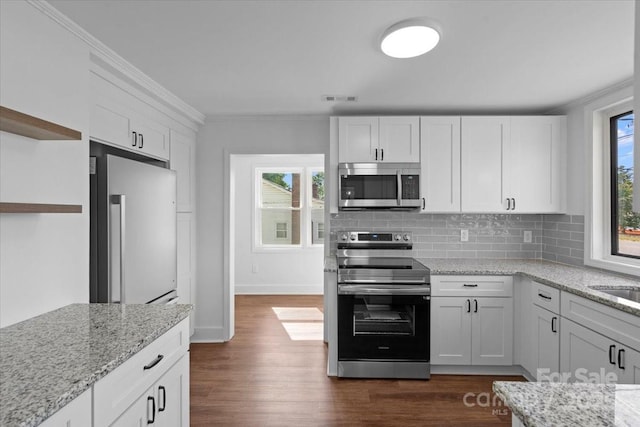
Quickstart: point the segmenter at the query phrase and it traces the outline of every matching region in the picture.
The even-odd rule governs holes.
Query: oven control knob
[[[353,241],[355,241],[357,239],[357,235],[354,233],[353,232],[350,236],[350,240]]]
[[[411,236],[408,234],[404,234],[403,238],[405,242],[406,240],[407,242],[411,240]]]
[[[340,236],[340,240],[342,241],[346,241],[348,238],[347,234],[345,234],[347,233],[343,234]]]
[[[400,241],[402,240],[402,236],[400,234],[396,234],[394,237],[395,242],[396,241]]]

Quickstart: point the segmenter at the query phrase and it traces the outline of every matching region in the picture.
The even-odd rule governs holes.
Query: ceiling
[[[50,0],[51,4],[153,79],[205,115],[397,113],[542,113],[633,77],[634,0],[502,1],[467,0],[459,1],[361,1],[315,0],[301,1],[113,0]],[[405,60],[388,58],[379,50],[379,38],[386,28],[400,20],[425,16],[438,21],[442,29],[442,41],[433,51],[420,57]],[[359,99],[353,103],[321,101],[322,95],[355,95]]]

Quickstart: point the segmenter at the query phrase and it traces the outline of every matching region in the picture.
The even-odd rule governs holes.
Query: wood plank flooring
[[[464,376],[432,375],[431,380],[380,380],[331,378],[326,375],[327,346],[321,341],[295,341],[290,338],[271,307],[317,307],[322,310],[322,296],[236,296],[236,333],[232,341],[221,344],[191,344],[191,426],[487,426],[511,424],[511,412],[504,406],[492,405],[491,385],[494,380],[524,380],[520,377]],[[464,396],[468,393],[475,393],[467,398],[469,405],[465,405]]]

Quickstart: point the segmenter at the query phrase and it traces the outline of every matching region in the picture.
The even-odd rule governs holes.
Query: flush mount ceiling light
[[[402,21],[395,24],[388,28],[383,34],[380,47],[383,52],[387,55],[394,58],[410,58],[419,56],[432,50],[438,43],[440,39],[440,32],[437,25],[433,22],[427,19],[421,18],[415,18]]]

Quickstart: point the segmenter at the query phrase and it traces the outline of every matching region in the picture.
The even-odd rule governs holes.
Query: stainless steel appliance
[[[405,232],[341,232],[338,237],[338,377],[384,378],[405,378],[430,379],[430,301],[431,297],[430,270],[421,263],[410,257],[402,256],[405,251],[412,248],[412,235]]]
[[[142,303],[177,303],[176,281],[177,269],[176,214],[176,172],[157,165],[112,155],[117,151],[92,142],[92,173],[90,178],[91,192],[91,251],[90,302]]]
[[[420,163],[339,163],[339,210],[385,209],[410,210],[419,208],[421,205],[419,184],[420,180]]]

